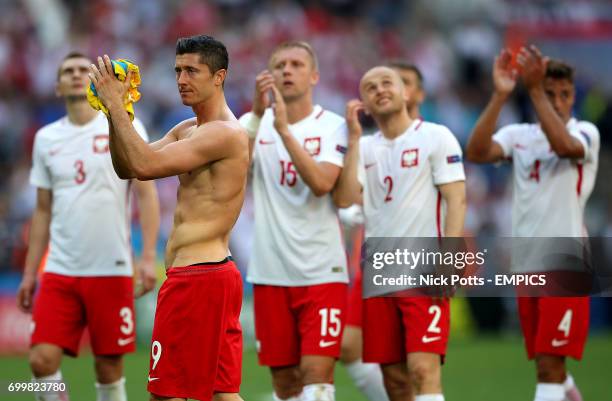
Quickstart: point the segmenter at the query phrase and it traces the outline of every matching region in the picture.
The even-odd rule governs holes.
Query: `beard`
[[[65,97],[65,100],[69,103],[75,103],[80,102],[87,101],[87,95],[85,94],[81,94],[77,95],[69,95]]]

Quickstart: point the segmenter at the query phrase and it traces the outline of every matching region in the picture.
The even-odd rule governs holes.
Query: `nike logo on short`
[[[334,345],[338,342],[336,341],[328,341],[320,340],[319,345],[320,348],[326,348]]]
[[[266,145],[273,144],[276,142],[274,141],[265,141],[262,139],[260,139],[259,142],[261,145]]]
[[[131,337],[129,338],[119,338],[117,341],[118,345],[120,346],[124,346],[129,344],[135,341],[135,337]]]
[[[368,169],[376,165],[378,163],[369,163],[371,164],[366,164],[365,167],[365,169]]]
[[[568,344],[569,340],[561,340],[553,339],[552,342],[552,347],[560,347],[565,345]]]
[[[148,382],[153,382],[151,381],[159,380],[159,378],[155,377],[150,377],[150,374],[148,377]]]
[[[440,340],[442,336],[428,337],[425,335],[423,335],[422,340],[423,343],[428,343]]]

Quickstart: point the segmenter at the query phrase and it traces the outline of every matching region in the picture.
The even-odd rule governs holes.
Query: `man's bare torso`
[[[166,247],[165,263],[167,268],[174,266],[185,266],[197,263],[219,261],[228,256],[228,243],[231,230],[237,219],[243,203],[249,159],[246,136],[240,151],[233,152],[231,156],[202,166],[188,173],[179,175],[179,184],[173,228]],[[177,134],[179,140],[187,138],[196,133],[196,125],[195,121]],[[228,135],[243,135],[238,128],[238,122],[228,122]]]

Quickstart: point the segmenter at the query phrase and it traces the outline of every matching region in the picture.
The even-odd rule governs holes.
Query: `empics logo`
[[[403,151],[401,158],[401,167],[406,168],[414,167],[418,165],[418,149],[408,149]]]
[[[312,156],[315,156],[320,154],[321,142],[321,137],[313,137],[309,138],[306,138],[304,142],[304,147],[307,152]]]

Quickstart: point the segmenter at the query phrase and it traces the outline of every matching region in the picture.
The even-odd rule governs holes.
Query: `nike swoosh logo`
[[[378,163],[370,163],[372,164],[367,164],[365,165],[365,169],[368,169],[376,165]]]
[[[117,341],[118,345],[120,346],[124,346],[129,344],[135,341],[135,337],[131,337],[129,338],[119,338]]]
[[[150,374],[148,377],[148,382],[153,382],[151,381],[159,380],[159,378],[155,377],[150,377]]]
[[[422,340],[423,343],[428,343],[440,340],[442,336],[428,337],[425,335],[423,335]]]
[[[276,142],[274,141],[265,141],[262,139],[260,139],[259,142],[259,144],[264,145],[274,144]]]
[[[336,341],[328,341],[320,340],[319,345],[320,348],[324,348],[332,346],[336,344],[338,342]]]
[[[561,340],[553,339],[552,342],[552,346],[555,347],[560,347],[565,345],[568,344],[569,340]]]

